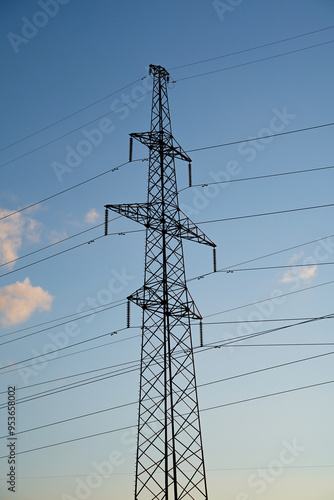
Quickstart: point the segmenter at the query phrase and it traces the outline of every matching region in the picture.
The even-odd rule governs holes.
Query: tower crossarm
[[[135,203],[131,204],[119,204],[105,205],[105,209],[109,209],[126,217],[142,224],[146,225],[148,220],[149,210],[150,204],[146,203]]]
[[[158,229],[161,225],[161,218],[152,210],[153,204],[149,203],[135,203],[133,204],[119,204],[105,205],[105,209],[109,209],[126,217],[153,229]],[[215,248],[216,246],[198,227],[195,223],[190,220],[179,208],[179,220],[168,218],[165,233],[175,237],[178,232],[182,238],[186,239],[210,246]]]
[[[198,227],[195,223],[193,223],[179,208],[180,217],[179,228],[181,233],[181,237],[193,241],[210,246],[214,248],[216,247],[216,244],[211,241]]]
[[[161,145],[161,141],[163,140],[164,155],[172,157],[175,159],[180,159],[191,163],[191,159],[175,139],[169,132],[164,131],[163,136],[158,132],[131,133],[130,137],[137,140],[148,147],[150,151],[157,148]]]

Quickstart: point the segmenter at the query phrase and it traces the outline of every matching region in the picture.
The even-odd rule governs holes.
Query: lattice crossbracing
[[[175,158],[191,162],[190,158],[172,136],[167,87],[169,73],[160,66],[150,65],[150,72],[153,76],[153,91],[150,132],[131,134],[131,140],[136,139],[149,148],[149,171],[147,203],[106,205],[106,210],[110,209],[146,226],[145,268],[144,285],[127,299],[143,308],[139,412],[135,488],[135,500],[208,500],[205,472],[190,321],[201,316],[187,288],[185,274],[182,238],[188,239],[214,247],[214,243],[191,221],[179,209],[175,168]]]

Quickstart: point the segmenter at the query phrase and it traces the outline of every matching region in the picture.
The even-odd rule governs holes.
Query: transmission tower
[[[144,285],[127,299],[143,308],[138,433],[135,486],[135,500],[179,500],[183,499],[208,500],[201,431],[190,321],[202,318],[187,288],[185,274],[182,237],[215,248],[215,244],[191,221],[181,211],[179,207],[175,169],[175,158],[189,162],[189,175],[191,180],[191,159],[172,136],[167,89],[169,74],[162,66],[150,65],[150,73],[153,77],[153,93],[150,132],[130,134],[130,162],[132,158],[132,142],[134,138],[149,148],[148,194],[146,203],[106,205],[106,235],[109,209],[146,226],[146,240]]]

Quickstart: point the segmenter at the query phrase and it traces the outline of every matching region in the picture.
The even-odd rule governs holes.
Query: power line
[[[246,260],[230,266],[229,267],[225,267],[218,270],[216,272],[224,271],[232,268],[252,262],[283,253],[287,251],[293,250],[302,246],[305,246],[309,244],[315,243],[322,240],[334,237],[334,234],[332,234],[327,236],[308,241],[301,244],[296,245],[267,254],[254,258]],[[214,274],[214,272],[213,271],[201,275],[196,277],[191,278],[187,280],[188,282],[206,277],[206,276]]]
[[[251,259],[234,264],[228,267],[222,268],[215,272],[220,272],[231,269],[240,265],[246,264],[252,262],[275,255],[304,246],[333,237],[334,237],[334,234],[319,238],[283,249]],[[89,309],[78,313],[74,313],[41,323],[10,332],[6,334],[1,335],[0,338],[10,335],[19,333],[30,329],[35,328],[61,320],[69,318],[89,311],[93,311],[89,314],[94,315],[97,309]],[[214,272],[210,272],[205,274],[194,277],[187,280],[188,282],[202,278],[214,274]],[[311,319],[309,318],[293,318],[291,319],[287,319],[286,321],[296,320],[303,319]],[[108,310],[108,307],[101,309],[101,313],[104,310]],[[107,306],[114,303],[114,302],[105,305]],[[123,301],[123,298],[119,301],[115,301],[118,302]],[[263,321],[276,321],[274,320],[268,320]],[[117,233],[111,233],[114,235]]]
[[[87,105],[80,109],[56,121],[51,124],[40,129],[35,132],[28,135],[0,149],[0,152],[5,150],[19,143],[40,133],[68,119],[97,104],[123,90],[141,81],[148,76],[143,76],[145,77],[140,78],[129,84],[99,99],[88,105]]]
[[[112,309],[121,305],[126,304],[126,300],[120,300],[115,302],[114,302],[109,306],[101,310],[100,310],[90,313],[85,314],[74,320],[67,321],[61,322],[63,323],[58,323],[55,325],[49,326],[40,330],[33,332],[30,333],[20,337],[16,337],[7,341],[0,343],[0,346],[4,345],[21,340],[52,329],[57,328],[64,325],[65,324],[70,323],[74,321],[77,321],[90,316],[96,314]],[[8,335],[10,334],[5,334]]]
[[[108,303],[103,306],[99,306],[96,308],[90,308],[86,310],[80,312],[74,313],[53,319],[39,324],[24,328],[1,335],[0,338],[16,334],[30,329],[35,328],[49,324],[60,320],[69,318],[75,316],[82,315],[77,318],[62,322],[44,329],[32,333],[29,335],[34,335],[38,333],[46,331],[72,322],[81,320],[82,319],[111,309],[114,305],[119,304],[125,304],[127,300],[123,299],[119,299],[118,301],[113,301]],[[26,338],[23,336],[19,338]]]
[[[103,172],[70,187],[42,199],[36,202],[30,204],[22,208],[12,212],[0,218],[0,221],[31,208],[51,199],[70,191],[85,184],[103,176],[111,172],[116,171],[131,162],[127,161]],[[140,159],[132,160],[132,162],[143,161]]]
[[[330,123],[322,124],[320,125],[307,127],[300,129],[272,134],[259,137],[242,140],[234,141],[226,143],[223,143],[216,145],[209,146],[188,150],[185,152],[189,153],[222,147],[240,144],[254,141],[258,141],[260,139],[272,138],[275,137],[288,135],[303,132],[322,128],[332,126],[334,125],[334,121]]]
[[[302,390],[323,386],[334,383],[334,380],[327,381],[308,385],[291,389],[284,390],[268,394],[258,396],[241,400],[234,401],[201,409],[200,412],[204,412],[230,406],[244,403],[284,394],[295,392]],[[123,427],[80,437],[39,447],[15,453],[18,455],[34,452],[53,447],[71,443],[83,440],[125,430],[131,429],[136,427],[136,425],[131,425]],[[6,459],[9,457],[7,456],[1,456],[0,459]]]
[[[246,215],[227,218],[217,219],[214,220],[197,222],[198,226],[200,224],[204,224],[222,222],[234,220],[244,219],[258,217],[268,216],[287,213],[302,211],[308,210],[312,210],[316,209],[333,207],[334,203],[330,204],[328,204],[313,206],[304,207],[285,210],[281,210],[277,211],[261,213]]]
[[[52,127],[82,112],[114,95],[147,78],[147,76],[144,76],[101,98],[88,105],[87,105],[72,113],[32,133],[0,149],[0,152],[5,150]],[[171,71],[204,63],[240,54],[249,52],[251,51],[289,41],[321,32],[334,28],[334,25],[320,29],[276,41],[256,46],[246,49],[203,60],[174,67],[169,69]]]
[[[232,342],[237,342],[242,340],[269,333],[309,323],[325,319],[332,317],[334,313],[322,316],[305,320],[291,325],[287,325],[268,330],[237,338],[238,339],[232,339]],[[107,336],[116,334],[120,331],[126,330],[128,328],[122,328],[113,332],[109,332],[89,339],[83,340],[74,344],[56,349],[53,350],[50,354],[72,348],[85,343],[102,338]],[[19,361],[13,364],[13,366],[42,357],[39,355],[23,360]],[[111,308],[109,309],[118,307],[126,302],[122,302],[109,307]],[[214,316],[218,314],[223,314],[220,312],[218,313],[211,314],[205,317]],[[8,367],[2,366],[0,370],[3,370]],[[7,341],[0,345],[5,344],[12,341]],[[293,292],[288,293],[296,293],[297,291]],[[39,331],[34,333],[40,333]],[[30,336],[31,334],[26,335]]]
[[[114,374],[113,372],[96,376],[80,381],[79,381],[48,390],[17,400],[17,403],[27,402],[47,396],[92,383],[111,378],[112,377],[136,371],[138,369],[134,364],[134,368],[130,367],[124,372]],[[219,348],[248,339],[264,335],[286,329],[325,319],[333,316],[334,314],[319,317],[293,324],[253,333],[253,334],[242,336],[235,338],[224,340],[224,342],[219,344],[215,343],[206,344],[204,349],[200,348],[200,352],[204,352],[215,348]],[[314,359],[328,355],[328,353],[317,355],[304,359],[307,360]],[[123,365],[123,366],[138,362],[138,360],[137,360],[116,365],[118,368]],[[0,406],[0,410],[6,408],[6,404]],[[65,349],[62,348],[58,350]]]
[[[71,353],[66,354],[58,356],[55,358],[51,358],[46,361],[49,363],[58,360],[63,359],[63,358],[90,351],[102,348],[119,343],[128,341],[140,337],[140,335],[135,335],[135,336],[123,338],[115,341],[109,342],[96,346],[94,346]],[[14,368],[13,369],[5,371],[1,373],[0,372],[0,376],[3,375],[13,372],[14,372],[18,369]],[[28,365],[24,365],[22,368],[28,368],[35,365],[32,363]],[[36,360],[40,357],[47,356],[47,353],[46,355],[40,354],[42,355],[36,356]],[[7,366],[8,367],[3,367],[4,369],[9,367]]]
[[[53,353],[61,351],[89,342],[108,336],[116,334],[120,331],[125,329],[127,328],[122,328],[124,329],[120,329],[116,332],[108,332],[98,336],[81,341],[74,344],[56,349],[49,353],[47,354],[53,354]],[[31,357],[24,360],[19,361],[15,363],[13,363],[13,367],[23,363],[34,359],[39,358],[44,355],[39,355],[37,356]],[[112,307],[114,308],[118,307],[123,304],[118,304],[114,306]],[[3,370],[8,367],[2,366],[0,370]]]
[[[69,240],[86,233],[97,228],[101,227],[105,225],[105,223],[101,223],[101,224],[96,225],[89,228],[78,233],[69,236],[60,240],[58,240],[50,244],[40,248],[27,254],[20,256],[10,261],[0,264],[0,267],[6,266],[13,263],[17,262],[19,260],[35,254],[64,242]],[[108,221],[108,223],[110,223],[116,220],[122,216],[118,216]]]
[[[289,213],[316,209],[333,207],[334,203],[330,204],[320,205],[314,206],[304,207],[292,209],[269,212],[239,216],[227,218],[217,219],[207,221],[203,221],[197,222],[198,225],[205,224],[222,222],[236,220],[244,219],[267,216]],[[87,244],[93,243],[98,240],[104,237],[103,235],[97,237],[93,240],[89,240],[67,249],[56,253],[16,269],[7,272],[0,275],[0,278],[9,275],[26,268],[39,263],[50,259],[59,255],[63,254]],[[133,230],[131,231],[119,232],[108,234],[111,235],[123,235],[133,233],[143,232],[145,230]],[[207,273],[208,275],[213,273]],[[325,265],[325,263],[320,265]]]
[[[104,235],[100,235],[102,236],[95,237],[94,240],[89,240],[76,245],[64,250],[58,252],[49,256],[45,257],[33,262],[7,272],[0,275],[0,278],[14,273],[32,266],[50,259],[63,254],[88,244],[94,243],[96,241],[104,237]]]
[[[6,166],[14,162],[27,156],[32,153],[37,151],[63,138],[79,130],[88,125],[97,121],[102,118],[107,116],[115,112],[131,103],[143,98],[147,95],[151,93],[150,91],[134,99],[123,105],[118,107],[118,108],[93,119],[70,131],[35,148],[19,156],[0,165],[1,168]]]
[[[45,391],[21,398],[16,400],[16,404],[20,404],[32,401],[49,396],[57,394],[64,392],[68,390],[79,388],[89,384],[103,381],[122,375],[128,374],[138,370],[140,367],[133,367],[135,368],[125,370],[123,371],[119,370],[115,373],[111,372],[107,374],[100,375],[93,377],[80,381],[74,382],[57,388],[51,389]],[[6,403],[0,406],[0,410],[8,408]]]
[[[174,83],[176,83],[187,80],[200,77],[238,68],[243,67],[262,62],[274,59],[295,53],[297,53],[321,46],[327,45],[334,42],[334,40],[330,40],[328,41],[308,46],[303,48],[297,49],[282,53],[266,57],[251,61],[215,70],[205,72],[190,76],[181,78],[177,79],[179,80],[174,80]]]
[[[210,382],[199,384],[197,388],[201,388],[228,381],[252,375],[264,372],[271,370],[293,365],[300,363],[317,359],[334,354],[334,351],[327,353],[323,353],[319,355],[312,356],[283,363],[247,372],[235,375],[221,379],[214,380]],[[22,434],[38,430],[56,425],[65,423],[79,419],[103,413],[130,406],[137,404],[137,401],[130,402],[96,411],[83,414],[75,417],[71,417],[60,421],[53,422],[32,428],[17,432],[16,431],[16,435]],[[0,436],[0,439],[4,439],[8,436]],[[139,359],[135,361],[139,364]]]
[[[94,238],[81,243],[64,250],[51,255],[20,267],[7,272],[0,275],[0,278],[15,273],[19,271],[40,263],[63,254],[88,244],[88,245],[94,243],[98,240],[105,237],[105,235],[101,235]],[[114,236],[118,235],[119,236],[133,233],[142,232],[145,230],[134,230],[130,231],[122,232],[109,233],[108,236]]]
[[[117,364],[95,369],[60,377],[53,379],[24,386],[25,387],[17,387],[16,390],[19,391],[30,389],[37,386],[46,385],[63,380],[64,380],[107,370],[113,368],[117,368],[130,365],[140,360],[134,360],[132,361],[124,362]],[[330,346],[334,345],[334,342],[301,343],[293,343],[280,343],[258,344],[260,343],[252,344],[237,344],[233,347],[264,347],[309,346]],[[250,323],[246,320],[245,320],[243,321],[227,321],[202,323],[204,325],[238,324]],[[252,323],[258,322],[285,321],[309,320],[317,318],[291,318],[289,319],[285,319],[269,320],[271,319],[255,320]],[[229,347],[229,344],[220,344],[219,347]],[[322,319],[334,319],[333,315]],[[1,391],[0,395],[7,394],[7,391]],[[139,327],[129,327],[132,328],[141,328]],[[202,352],[202,350],[198,352]]]
[[[303,37],[313,34],[321,32],[334,28],[334,26],[331,26],[298,35],[297,35],[276,41],[256,46],[246,49],[226,54],[219,56],[182,65],[167,69],[171,71],[195,65],[201,64],[228,57],[232,56],[237,55],[251,51],[266,47],[292,40]]]
[[[87,478],[87,474],[75,474],[71,475],[63,475],[41,476],[35,476],[21,477],[20,475],[20,480],[50,479],[69,478],[83,477]],[[238,471],[255,470],[264,469],[268,466],[260,466],[256,467],[253,467],[225,468],[206,469],[207,472],[232,471]],[[306,469],[329,468],[333,468],[334,465],[304,465],[302,466],[282,466],[282,469],[287,470],[302,469]],[[134,474],[131,472],[123,472],[121,473],[113,472],[113,476],[131,476]],[[93,475],[109,478],[111,474],[91,473],[90,476],[95,476]],[[0,478],[0,480],[6,481],[6,478]]]
[[[236,401],[202,409],[201,411],[203,412],[216,409],[230,406],[243,403],[262,399],[279,395],[295,392],[301,390],[309,389],[311,388],[318,387],[334,383],[334,379],[329,381],[322,382],[320,383],[312,384],[304,386],[286,390],[276,392],[268,394]]]
[[[291,292],[287,292],[279,295],[277,295],[273,298],[268,297],[270,298],[263,299],[246,304],[228,309],[228,310],[221,311],[217,313],[209,314],[211,315],[206,315],[205,318],[211,317],[216,315],[223,314],[240,309],[246,307],[268,301],[298,293],[324,286],[334,283],[334,279],[330,281],[307,287],[305,287],[299,290],[295,290]]]
[[[326,265],[333,265],[334,263],[334,262],[317,262],[319,263],[313,262],[315,263],[305,264],[293,264],[287,265],[265,266],[261,267],[245,268],[238,268],[231,270],[216,271],[216,272],[220,272],[231,273],[242,271],[256,271],[265,270],[282,269],[291,268],[291,269],[295,268],[314,267]]]
[[[0,221],[28,209],[38,205],[53,198],[72,190],[107,174],[115,171],[132,162],[139,161],[145,161],[145,159],[143,158],[125,162],[119,165],[90,178],[75,185],[35,202],[4,216],[0,217]],[[256,138],[246,139],[214,145],[188,150],[187,153],[222,147],[255,141],[264,138],[269,138],[284,135],[297,133],[330,126],[332,126],[334,123],[324,124],[285,132],[269,135]],[[234,179],[227,182],[237,182],[276,176],[283,175],[288,175],[291,173],[285,173],[279,174],[273,174],[266,176],[260,176],[252,178],[240,179]],[[334,166],[330,166],[326,167],[322,167],[315,169],[304,170],[293,172],[290,174],[309,172],[318,170],[334,168]],[[217,184],[226,182],[227,181],[216,182]],[[189,188],[189,186],[179,191],[179,192]],[[216,184],[216,183],[203,184],[206,185]]]
[[[87,370],[83,372],[77,373],[70,375],[60,377],[53,379],[35,383],[36,384],[32,384],[22,387],[17,387],[15,391],[20,391],[43,385],[51,384],[55,382],[59,382],[59,381],[86,375],[93,373],[104,371],[109,369],[113,369],[127,366],[139,361],[140,360],[134,360],[130,361],[124,362],[117,364],[91,370]],[[7,391],[2,391],[0,394],[7,394]]]
[[[247,181],[260,180],[269,178],[289,175],[293,175],[312,172],[321,171],[330,169],[334,169],[334,164],[333,166],[329,166],[310,169],[306,169],[297,171],[278,173],[271,174],[252,177],[226,180],[222,181],[212,182],[197,184],[192,184],[191,186],[187,186],[178,191],[180,193],[183,191],[196,187],[205,187],[213,185],[223,184],[227,184],[235,182],[243,182]]]

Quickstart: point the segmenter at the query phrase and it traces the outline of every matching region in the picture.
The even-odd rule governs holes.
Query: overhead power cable
[[[78,321],[82,319],[111,309],[114,305],[119,304],[125,304],[127,299],[118,299],[120,300],[108,302],[103,306],[99,306],[96,308],[91,308],[78,312],[67,315],[60,317],[41,323],[32,326],[9,332],[0,336],[0,339],[4,337],[10,336],[33,328],[37,328],[41,326],[50,325],[50,323],[54,323],[68,318],[73,318],[69,320],[61,322],[43,329],[33,332],[27,336],[34,335],[66,324]],[[26,337],[26,336],[21,336],[22,339]]]
[[[189,153],[218,148],[223,147],[240,144],[256,141],[263,139],[276,137],[281,136],[289,135],[302,132],[333,126],[334,122],[329,123],[307,127],[295,130],[282,132],[268,135],[264,135],[260,137],[251,138],[224,143],[192,149],[185,152]]]
[[[245,399],[230,402],[201,409],[200,412],[202,413],[208,411],[252,401],[294,392],[307,389],[323,386],[334,383],[334,380],[331,380],[322,382],[289,389]],[[17,452],[17,455],[20,455],[37,451],[53,447],[71,443],[91,438],[109,434],[115,432],[136,428],[136,424],[132,425],[126,426],[123,427],[106,431],[88,435],[64,441],[55,443]],[[6,459],[9,457],[7,456],[1,456],[0,459]]]
[[[311,45],[307,47],[292,50],[278,54],[262,58],[255,60],[237,64],[235,65],[222,68],[215,70],[208,71],[190,76],[184,77],[173,81],[176,83],[196,78],[234,69],[247,66],[258,63],[282,57],[296,53],[298,53],[314,48],[327,45],[333,43],[334,40],[330,40],[328,41]]]
[[[170,68],[169,71],[171,71],[183,68],[205,63],[232,56],[241,54],[282,43],[314,34],[326,31],[334,28],[334,26],[327,27],[301,34],[276,41],[263,44],[246,49],[198,61]],[[56,121],[14,142],[0,149],[0,152],[5,150],[42,132],[82,112],[99,103],[147,78],[147,76],[144,76],[103,97]]]
[[[191,278],[187,280],[189,282],[195,280],[201,279],[205,277],[216,273],[217,272],[225,271],[239,266],[260,260],[264,258],[270,257],[276,255],[298,248],[327,239],[334,237],[334,234],[332,234],[327,236],[308,241],[300,244],[289,247],[254,258],[234,264],[230,266],[222,268],[216,271],[209,272],[196,277]]]
[[[85,184],[103,176],[107,174],[118,170],[126,165],[130,163],[129,161],[127,161],[103,172],[81,182],[77,184],[42,199],[36,202],[34,202],[20,209],[14,211],[1,217],[0,216],[0,221],[31,208],[51,199],[61,195],[79,187]],[[141,159],[136,159],[131,162],[141,161]]]
[[[82,474],[79,473],[75,474],[62,475],[34,476],[20,476],[20,480],[32,480],[41,479],[39,480],[48,479],[73,478],[82,477],[86,478],[88,474]],[[212,468],[206,468],[206,472],[213,473],[211,472],[232,471],[246,471],[264,469],[268,466],[261,465],[263,466],[251,467],[240,467],[226,468],[228,467],[211,469]],[[334,465],[312,465],[290,466],[285,466],[281,465],[282,470],[307,469],[332,468],[334,468]],[[113,472],[113,476],[132,476],[134,472]],[[109,478],[111,474],[102,474],[97,472],[91,474],[92,477],[93,475]],[[6,481],[6,478],[0,478],[0,480]]]
[[[183,68],[205,63],[232,56],[237,55],[259,49],[289,41],[317,33],[326,31],[334,28],[334,26],[327,27],[301,34],[290,37],[276,41],[263,44],[246,49],[241,50],[207,59],[173,67],[168,69],[168,71],[171,71]]]
[[[132,361],[124,362],[95,369],[55,378],[16,388],[16,391],[19,392],[43,385],[46,385],[61,381],[75,378],[86,375],[104,371],[116,368],[125,367],[134,363],[139,363],[140,359]],[[260,343],[252,344],[237,344],[233,347],[266,347],[307,346],[317,347],[330,346],[334,345],[334,342],[315,342],[313,343],[278,343],[258,344]],[[249,323],[249,321],[245,321],[219,322],[213,322],[203,323],[203,325],[214,325],[242,323]],[[251,322],[253,323],[257,322],[278,321],[293,321],[311,319],[313,318],[294,318],[296,319],[282,320],[257,320]],[[334,319],[334,316],[329,316],[323,319]],[[228,345],[220,344],[219,347],[229,347]],[[7,394],[7,391],[1,391],[0,395]],[[202,352],[203,348],[197,352]],[[139,327],[130,327],[133,328],[141,328]],[[193,348],[198,350],[198,347]]]
[[[21,212],[38,205],[53,198],[68,192],[109,173],[115,171],[131,162],[127,161],[117,166],[107,170],[99,174],[68,188],[53,194],[38,201],[32,203],[22,208],[12,212],[4,216],[0,217],[0,221]],[[325,127],[332,126],[334,123],[325,124],[299,129],[286,132],[278,133],[260,137],[240,140],[236,141],[203,147],[189,150],[186,152],[188,153],[222,147],[256,141],[263,138],[269,138],[284,135],[292,134],[311,130]],[[287,175],[290,173],[285,173],[283,174],[274,174],[267,176],[262,176],[246,179],[235,179],[227,182],[235,182],[245,180],[249,180],[281,175]],[[334,168],[331,166],[323,167],[317,169],[304,170],[305,172],[309,171]],[[132,162],[139,161],[145,161],[145,158],[131,160]],[[291,173],[303,173],[304,171],[297,171]],[[179,191],[180,193],[183,189]],[[220,182],[224,183],[225,181]]]
[[[105,223],[101,223],[101,224],[96,225],[72,235],[68,236],[65,238],[56,241],[50,244],[43,247],[41,247],[27,254],[23,255],[11,260],[4,263],[0,264],[0,267],[6,266],[14,263],[22,259],[30,256],[52,247],[86,233],[95,229],[101,227],[105,225]],[[110,223],[122,217],[120,216],[119,216],[107,221]]]
[[[302,292],[324,286],[329,284],[333,284],[334,280],[329,281],[320,284],[314,285],[290,292],[284,293],[277,296],[274,298],[279,298]],[[253,305],[270,300],[270,298],[266,298],[261,300],[256,301],[222,311],[210,314],[204,317],[207,318],[221,314],[222,314]],[[14,364],[14,366],[20,363],[35,359],[40,357],[42,355],[38,355],[38,356],[24,360]],[[311,318],[314,319],[326,319],[332,315],[327,315],[317,318]],[[0,367],[0,371],[5,369],[9,367],[3,366],[5,367]],[[12,370],[7,370],[4,374],[15,370],[15,368]],[[280,329],[284,329],[286,327],[282,327],[275,330],[276,331]],[[264,333],[268,333],[274,330],[266,331]],[[289,326],[295,326],[294,324]],[[55,359],[61,359],[59,357]],[[122,340],[127,340],[126,338]],[[77,354],[76,352],[72,354]],[[137,337],[136,336],[130,339]],[[52,361],[52,359],[48,361]],[[244,338],[241,339],[244,340]],[[231,339],[234,340],[236,339]]]
[[[245,215],[233,217],[217,219],[207,221],[203,221],[197,222],[198,225],[222,222],[245,219],[289,213],[310,210],[333,207],[334,203],[330,204],[321,205],[305,207],[276,211],[254,214]],[[46,257],[38,260],[34,262],[13,270],[7,272],[0,275],[0,278],[14,273],[31,266],[68,252],[75,249],[88,244],[93,243],[98,240],[104,237],[104,235],[100,235],[102,236],[95,237],[94,240],[89,240],[69,248]],[[122,235],[141,232],[144,232],[144,230],[134,230],[122,232],[111,233],[108,235]],[[326,266],[326,263],[322,264]],[[206,274],[212,274],[211,272]]]
[[[83,353],[107,347],[119,343],[130,341],[136,338],[140,338],[142,336],[139,334],[131,337],[127,337],[117,340],[98,345],[99,346],[93,346],[70,353],[61,355],[47,360],[48,363],[55,361],[59,361],[61,359]],[[13,372],[17,372],[17,368],[8,369],[0,373],[0,376]],[[24,365],[19,369],[26,369],[24,368],[34,367],[34,363],[30,363],[32,364]],[[46,356],[42,354],[34,358],[37,359]],[[8,366],[5,366],[4,369],[9,368]],[[117,331],[121,331],[121,329]]]
[[[0,343],[0,346],[5,345],[9,343],[16,342],[43,332],[48,331],[52,329],[57,328],[71,322],[73,322],[73,319],[69,321],[66,321],[50,326],[47,327],[37,331],[29,333],[20,337],[16,337],[5,341]],[[125,300],[120,300],[115,303],[115,302],[111,305],[103,309],[81,315],[80,317],[75,319],[74,321],[77,321],[95,314],[101,313],[127,303],[127,301]]]
[[[236,343],[246,340],[276,332],[292,328],[323,320],[333,316],[334,313],[329,315],[321,317],[303,321],[270,329],[262,331],[236,337],[229,339],[224,340],[224,342],[220,344],[217,344],[214,342],[204,345],[207,346],[213,346],[216,348],[218,348]]]
[[[245,268],[238,268],[231,270],[220,271],[220,272],[231,273],[237,272],[240,271],[258,271],[263,270],[284,269],[291,269],[298,268],[311,267],[315,267],[325,265],[333,265],[334,263],[334,262],[319,262],[317,263],[315,262],[311,264],[292,264],[288,265],[266,266],[261,267]]]
[[[91,239],[76,245],[69,248],[46,257],[20,267],[7,272],[0,275],[0,278],[17,272],[50,259],[66,253],[73,250],[88,244],[88,245],[94,243],[100,239],[105,237],[105,235],[94,237],[94,239]],[[117,236],[115,235],[121,236],[127,234],[135,233],[139,232],[143,232],[145,230],[134,230],[130,231],[122,232],[109,233],[108,236]]]
[[[138,97],[129,101],[125,104],[121,106],[114,110],[112,110],[91,120],[72,130],[37,147],[19,156],[0,165],[1,168],[6,166],[35,152],[75,132],[80,130],[84,127],[101,119],[102,118],[107,116],[115,112],[131,103],[141,99],[147,95],[151,93],[151,91],[149,91],[144,94]]]
[[[209,275],[214,274],[217,272],[226,271],[235,267],[259,260],[288,251],[304,246],[324,240],[334,237],[334,233],[323,237],[312,240],[296,245],[282,249],[277,251],[244,261],[219,269],[215,272],[210,272],[202,275],[196,276],[187,280],[188,282],[200,279]],[[0,338],[10,335],[16,334],[33,328],[37,328],[51,323],[83,314],[89,313],[93,315],[97,309],[91,309],[91,308],[78,313],[74,313],[41,323],[10,332],[6,334],[0,335]],[[291,318],[285,321],[303,319],[311,319],[309,318]],[[105,310],[108,310],[108,306],[115,302],[105,304]],[[100,306],[101,310],[102,312],[104,310],[104,306]],[[263,320],[266,321],[276,321],[274,320]],[[73,321],[72,319],[67,322]]]
[[[322,354],[308,357],[291,361],[243,373],[231,376],[221,379],[219,379],[204,383],[198,385],[198,388],[201,388],[245,377],[288,366],[325,357],[334,354],[334,351]],[[135,401],[130,402],[96,411],[83,414],[77,416],[54,422],[17,432],[16,431],[16,435],[23,434],[30,432],[39,430],[43,428],[49,427],[61,424],[99,414],[130,406],[136,405],[139,402]],[[0,439],[4,439],[8,436],[4,435],[5,436],[0,436]],[[137,360],[138,363],[141,360]]]
[[[104,237],[104,235],[100,235],[102,236],[95,237],[94,240],[89,240],[63,250],[49,256],[45,257],[33,262],[7,272],[0,275],[0,278],[14,273],[32,266],[48,260],[55,257],[66,253],[73,250],[81,247],[85,245],[93,243],[100,239]]]
[[[111,336],[118,333],[119,331],[127,329],[125,328],[114,331],[109,332],[78,342],[64,347],[58,348],[52,351],[52,353],[56,352],[58,352],[90,342],[104,337]],[[35,356],[19,361],[15,362],[12,366],[16,366],[28,361],[43,357],[43,355],[37,355],[39,356]],[[0,366],[0,371],[1,371],[7,368],[6,366]],[[123,304],[118,304],[114,306],[112,307],[114,308],[118,307]]]
[[[206,344],[204,349],[200,348],[200,352],[204,352],[213,348],[220,348],[232,344],[260,336],[294,327],[303,325],[332,317],[334,313],[332,314],[308,320],[263,331],[230,339],[226,339],[221,343],[214,343]],[[54,394],[86,385],[108,379],[115,376],[122,375],[123,373],[114,374],[114,372],[94,376],[86,379],[48,390],[17,400],[17,404],[24,402],[30,401]],[[139,368],[134,363],[133,367],[128,367],[124,373],[130,373],[137,370]],[[328,353],[317,355],[304,359],[309,360],[328,355]],[[135,360],[132,362],[123,363],[124,366],[133,363],[139,362],[139,360]],[[0,405],[0,409],[6,408],[6,404]],[[182,355],[182,352],[175,354]],[[122,364],[118,364],[118,369]],[[334,354],[334,350],[333,352],[329,354]],[[60,350],[65,348],[61,348]]]
[[[245,304],[231,308],[230,309],[221,311],[217,313],[210,314],[205,316],[205,318],[207,318],[221,314],[223,314],[253,305],[273,300],[287,296],[288,296],[306,291],[324,286],[334,283],[334,279],[326,282],[311,286],[302,288],[302,289],[284,293],[276,296],[272,298],[268,297],[267,298],[251,302],[252,303]]]
[[[145,76],[140,78],[125,86],[97,100],[90,104],[85,106],[78,110],[52,123],[12,143],[0,149],[0,152],[5,150],[13,146],[46,130],[82,112],[114,95],[120,92],[141,81],[147,77]]]
[[[202,221],[196,223],[199,224],[205,224],[221,222],[243,219],[258,217],[268,216],[287,213],[302,211],[333,207],[334,203],[330,203],[332,204],[328,204],[312,206],[283,210],[253,214],[239,216],[212,220],[206,221]]]
[[[81,381],[73,382],[64,386],[57,388],[46,390],[39,393],[24,397],[16,400],[16,404],[20,404],[32,401],[49,396],[65,392],[66,391],[82,387],[86,385],[103,381],[122,375],[128,374],[138,370],[139,369],[138,365],[133,368],[129,368],[125,370],[118,370],[116,373],[112,372],[106,374],[100,375],[86,379]],[[0,409],[7,409],[7,403],[3,404],[5,405],[0,405]]]
[[[191,186],[187,186],[183,188],[178,191],[180,193],[183,191],[196,187],[200,187],[204,188],[212,185],[227,184],[237,182],[241,182],[266,179],[289,175],[294,175],[313,172],[328,170],[334,168],[334,164],[333,166],[329,166],[302,170],[296,171],[287,172],[264,175],[251,177],[226,180],[214,182],[210,182],[197,184],[192,184]]]

